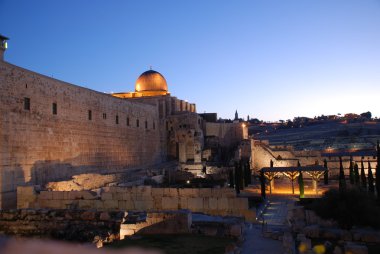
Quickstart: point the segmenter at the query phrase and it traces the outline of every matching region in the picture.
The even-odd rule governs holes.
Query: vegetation
[[[358,188],[348,188],[345,192],[337,191],[335,188],[326,192],[321,199],[317,199],[311,204],[305,207],[308,209],[314,210],[320,217],[327,219],[334,219],[343,229],[349,229],[353,226],[369,226],[378,229],[380,228],[380,208],[377,204],[373,195],[369,195],[365,192],[361,192]]]
[[[355,182],[354,172],[353,163],[353,159],[351,155],[350,157],[350,161],[349,170],[349,175],[350,183],[352,186]]]
[[[344,171],[342,162],[342,158],[340,157],[339,156],[340,163],[339,180],[339,190],[340,192],[344,192],[346,189],[346,185]]]
[[[367,182],[366,175],[365,173],[363,160],[361,160],[361,188],[366,191],[367,189]]]
[[[324,169],[325,167],[324,176],[324,184],[327,185],[328,185],[328,180],[329,182],[328,175],[328,170],[327,161],[328,160],[324,159]]]
[[[354,168],[354,176],[355,184],[356,186],[360,186],[360,181],[359,170],[358,165],[359,164],[355,163]]]
[[[374,194],[374,179],[372,171],[370,162],[368,160],[368,191],[373,194]]]
[[[299,190],[300,194],[300,198],[304,198],[304,186],[303,175],[301,171],[300,170],[298,178]]]

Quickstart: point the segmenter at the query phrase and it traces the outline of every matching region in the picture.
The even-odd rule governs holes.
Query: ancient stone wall
[[[220,145],[226,147],[236,145],[242,140],[248,138],[247,130],[246,125],[245,127],[243,123],[219,123],[205,122],[204,133],[205,136],[213,136],[218,137]]]
[[[122,211],[110,212],[103,212],[79,210],[26,209],[22,210],[0,210],[0,232],[7,235],[46,237],[62,240],[66,240],[86,242],[92,242],[95,236],[105,237],[111,234],[118,235],[120,230],[120,226],[126,214]]]
[[[200,212],[208,214],[225,216],[229,215],[234,216],[243,216],[250,221],[255,221],[255,211],[249,210],[247,198],[237,198],[234,190],[229,188],[204,188],[198,189],[186,188],[182,189],[176,188],[152,188],[148,186],[120,187],[107,187],[101,194],[90,191],[42,191],[38,193],[35,190],[33,185],[26,187],[17,187],[17,208],[21,209],[26,208],[42,208],[63,209],[68,208],[77,209],[94,209],[107,211],[120,210],[150,211],[171,210],[188,209],[194,212]]]
[[[76,174],[91,172],[100,172],[104,173],[129,168],[140,167],[157,163],[162,160],[160,142],[158,111],[156,106],[144,104],[114,97],[109,95],[73,85],[29,71],[5,62],[0,62],[0,208],[14,207],[16,203],[16,187],[25,184],[43,184],[50,181],[62,180]]]

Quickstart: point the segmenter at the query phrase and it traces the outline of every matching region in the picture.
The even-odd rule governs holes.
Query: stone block
[[[123,240],[126,236],[130,236],[135,234],[135,231],[131,229],[127,229],[121,228],[120,231],[120,240]]]
[[[178,204],[179,200],[178,198],[168,197],[163,197],[162,200],[162,209],[167,210],[177,210],[178,208]]]
[[[94,208],[97,210],[101,211],[105,210],[104,205],[104,201],[100,200],[95,200],[93,201],[94,203]]]
[[[162,198],[164,197],[154,197],[153,200],[153,204],[154,210],[160,210],[164,209],[162,207]]]
[[[88,200],[92,200],[97,198],[97,194],[96,192],[88,191],[80,191],[80,194],[79,194],[82,200],[83,199]]]
[[[162,188],[152,188],[151,190],[153,198],[154,197],[162,197],[164,193],[164,189]]]
[[[99,219],[102,221],[106,221],[110,220],[111,217],[110,216],[108,212],[104,212],[100,213],[100,215]]]
[[[44,200],[51,200],[53,196],[52,192],[50,191],[41,191],[38,197],[39,199]]]
[[[257,221],[256,218],[256,210],[243,210],[242,213],[246,221],[251,222],[253,223]]]
[[[64,192],[62,191],[53,191],[52,194],[52,199],[59,200],[63,200],[64,198]]]
[[[129,192],[126,192],[122,193],[122,199],[121,200],[129,201],[133,199],[132,194]]]
[[[188,198],[186,197],[180,197],[179,200],[179,209],[188,209]]]
[[[74,200],[77,199],[81,199],[82,197],[81,193],[78,191],[69,191],[67,195],[68,195],[68,199]]]
[[[234,203],[233,207],[229,207],[232,209],[235,208],[233,209],[245,210],[249,209],[248,200],[247,198],[231,198],[235,201],[232,202]]]
[[[217,201],[217,209],[219,210],[228,211],[229,207],[228,206],[228,198],[218,198]]]
[[[118,209],[119,204],[117,200],[105,200],[103,201],[104,209],[107,210],[114,210]]]
[[[218,199],[216,198],[210,198],[208,199],[209,205],[209,209],[212,210],[217,210],[218,208]]]
[[[82,209],[92,209],[96,208],[94,206],[94,200],[79,200],[78,203],[79,208]]]
[[[203,211],[203,198],[197,197],[199,198],[188,198],[188,209],[190,209],[192,211]]]
[[[210,188],[203,188],[199,189],[199,197],[212,197],[212,189]]]
[[[111,192],[105,192],[101,194],[101,200],[113,200],[113,196]]]
[[[137,210],[145,211],[149,210],[153,210],[153,199],[146,199],[144,200],[135,201],[134,203],[136,211]]]

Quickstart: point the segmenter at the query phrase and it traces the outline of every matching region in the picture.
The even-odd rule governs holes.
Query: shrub
[[[380,228],[380,208],[377,204],[375,198],[371,195],[360,191],[356,188],[349,188],[344,192],[340,192],[335,189],[330,190],[325,193],[322,198],[316,200],[311,204],[305,207],[308,209],[314,210],[319,216],[325,219],[332,219],[338,222],[341,227],[345,229],[349,229],[353,226],[369,226],[378,229]]]

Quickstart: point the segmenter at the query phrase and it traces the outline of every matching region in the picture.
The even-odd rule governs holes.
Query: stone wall
[[[147,212],[145,220],[134,222],[129,222],[127,221],[122,224],[120,228],[120,239],[124,239],[126,235],[127,236],[135,235],[136,233],[141,234],[183,234],[190,233],[192,222],[192,214],[187,210],[183,210],[179,211],[171,211],[151,212]],[[130,215],[129,212],[127,219]]]
[[[206,188],[198,189],[186,188],[182,189],[176,188],[152,188],[148,186],[120,187],[107,187],[102,193],[98,193],[90,191],[42,191],[38,193],[32,185],[27,187],[17,187],[17,208],[42,208],[63,209],[67,208],[76,209],[94,209],[104,211],[123,210],[148,211],[173,210],[186,209],[196,212],[200,212],[212,215],[231,216],[243,216],[246,220],[255,221],[255,210],[249,210],[247,198],[237,198],[234,190],[229,188]]]
[[[115,170],[143,166],[157,163],[162,160],[160,142],[158,111],[157,106],[144,104],[128,100],[120,99],[109,95],[73,85],[29,71],[0,60],[0,208],[15,207],[16,203],[16,187],[25,184],[44,184],[50,181],[62,180],[76,174],[91,172],[98,172],[107,173],[110,169]],[[30,99],[30,109],[25,109],[25,98]],[[53,104],[55,104],[57,112],[53,115]],[[146,120],[148,124],[147,129],[145,125]]]
[[[0,210],[0,233],[8,235],[44,237],[53,238],[61,240],[67,240],[85,242],[92,242],[95,236],[102,238],[106,237],[110,234],[118,235],[120,230],[120,226],[125,216],[125,212],[115,212],[75,210],[71,210],[24,209],[20,210]]]
[[[219,123],[205,122],[204,125],[205,125],[204,129],[205,131],[204,135],[208,137],[213,136],[218,137],[219,143],[221,146],[226,147],[236,145],[241,141],[248,138],[248,136],[247,127],[242,123]]]

